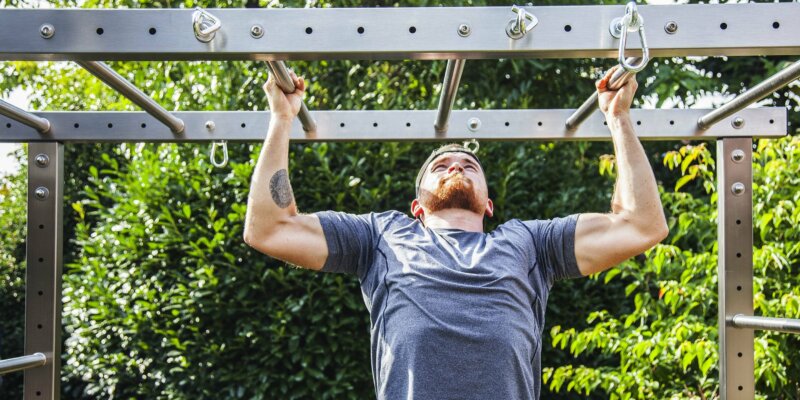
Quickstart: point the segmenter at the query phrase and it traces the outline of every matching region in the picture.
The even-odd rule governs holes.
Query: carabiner
[[[626,6],[626,11],[624,16],[613,20],[609,28],[611,35],[616,38],[620,39],[618,59],[619,63],[626,71],[633,72],[639,72],[643,70],[649,62],[649,51],[644,30],[644,19],[638,12],[635,1],[631,1]],[[628,32],[635,32],[638,31],[642,47],[642,55],[640,63],[636,65],[631,64],[627,62],[625,54]]]
[[[192,20],[193,30],[197,40],[206,43],[214,39],[216,33],[221,27],[221,21],[206,11],[199,7],[197,7],[192,15]]]
[[[516,14],[516,18],[509,21],[506,27],[506,32],[509,38],[517,40],[522,38],[538,24],[538,18],[534,15],[528,12],[521,6],[513,5],[512,8],[512,12]]]
[[[210,159],[211,163],[216,167],[221,168],[226,166],[229,160],[228,155],[227,141],[223,140],[218,142],[213,142],[211,150]],[[216,154],[218,146],[222,147],[223,158],[221,162],[216,161]]]

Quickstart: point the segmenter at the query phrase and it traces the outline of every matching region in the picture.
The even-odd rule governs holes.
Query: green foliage
[[[24,318],[25,252],[27,193],[27,170],[23,167],[19,173],[0,177],[0,231],[2,235],[0,242],[0,359],[23,356]],[[9,398],[18,398],[22,396],[21,387],[22,377],[18,374],[0,375],[0,393]],[[20,152],[17,157],[25,157]]]
[[[676,191],[686,182],[698,179],[706,190],[714,191],[713,160],[703,144],[697,146],[687,145],[665,156],[663,163],[679,167],[686,180],[680,179],[675,192],[662,193],[663,203],[669,215],[670,238],[649,252],[645,264],[629,261],[614,269],[594,277],[607,283],[617,280],[625,280],[627,302],[633,306],[630,313],[614,315],[604,310],[591,312],[586,329],[554,327],[550,331],[554,346],[576,355],[601,353],[620,360],[611,365],[594,368],[580,365],[568,365],[545,369],[544,376],[553,390],[566,390],[586,394],[601,390],[612,399],[670,398],[675,399],[713,398],[718,391],[717,290],[716,193],[700,196]],[[760,141],[754,157],[754,223],[756,235],[754,246],[754,306],[758,315],[800,318],[800,229],[800,210],[796,205],[800,195],[800,178],[797,174],[800,157],[800,137],[788,137],[780,140]],[[800,394],[800,360],[796,351],[800,343],[796,336],[758,331],[755,343],[755,360],[758,398],[798,398]]]

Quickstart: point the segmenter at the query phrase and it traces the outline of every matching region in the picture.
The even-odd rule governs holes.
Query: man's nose
[[[453,162],[448,169],[448,173],[452,173],[457,171],[459,172],[463,172],[464,170],[462,165],[458,162]]]

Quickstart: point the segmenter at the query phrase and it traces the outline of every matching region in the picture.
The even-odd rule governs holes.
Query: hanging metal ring
[[[210,158],[211,164],[216,167],[221,168],[226,166],[229,160],[228,154],[227,141],[222,140],[218,142],[213,142],[211,150]],[[217,148],[221,146],[222,150],[222,156],[223,158],[221,162],[218,162],[216,158]]]
[[[612,36],[620,39],[619,47],[618,60],[620,64],[626,71],[633,72],[639,72],[643,70],[649,62],[649,51],[644,30],[644,19],[638,12],[636,2],[632,1],[627,4],[624,17],[614,19],[611,24],[609,29]],[[627,42],[628,33],[638,31],[642,47],[642,54],[641,61],[637,64],[631,64],[627,62],[625,53]]]
[[[477,155],[478,152],[480,148],[480,146],[479,142],[475,139],[471,139],[463,142],[463,146],[468,150]]]
[[[197,7],[192,15],[192,22],[194,33],[197,39],[198,40],[205,43],[209,42],[214,39],[216,33],[221,27],[221,22],[220,20],[201,8]]]

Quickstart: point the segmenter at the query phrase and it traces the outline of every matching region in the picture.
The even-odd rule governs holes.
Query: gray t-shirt
[[[577,216],[543,221],[510,220],[487,234],[452,229],[431,229],[401,213],[394,211],[357,215],[328,211],[318,213],[330,252],[322,271],[353,274],[359,278],[364,300],[370,314],[372,371],[377,398],[382,400],[413,399],[538,399],[541,385],[541,340],[549,291],[555,281],[580,276],[574,253],[574,239]]]

